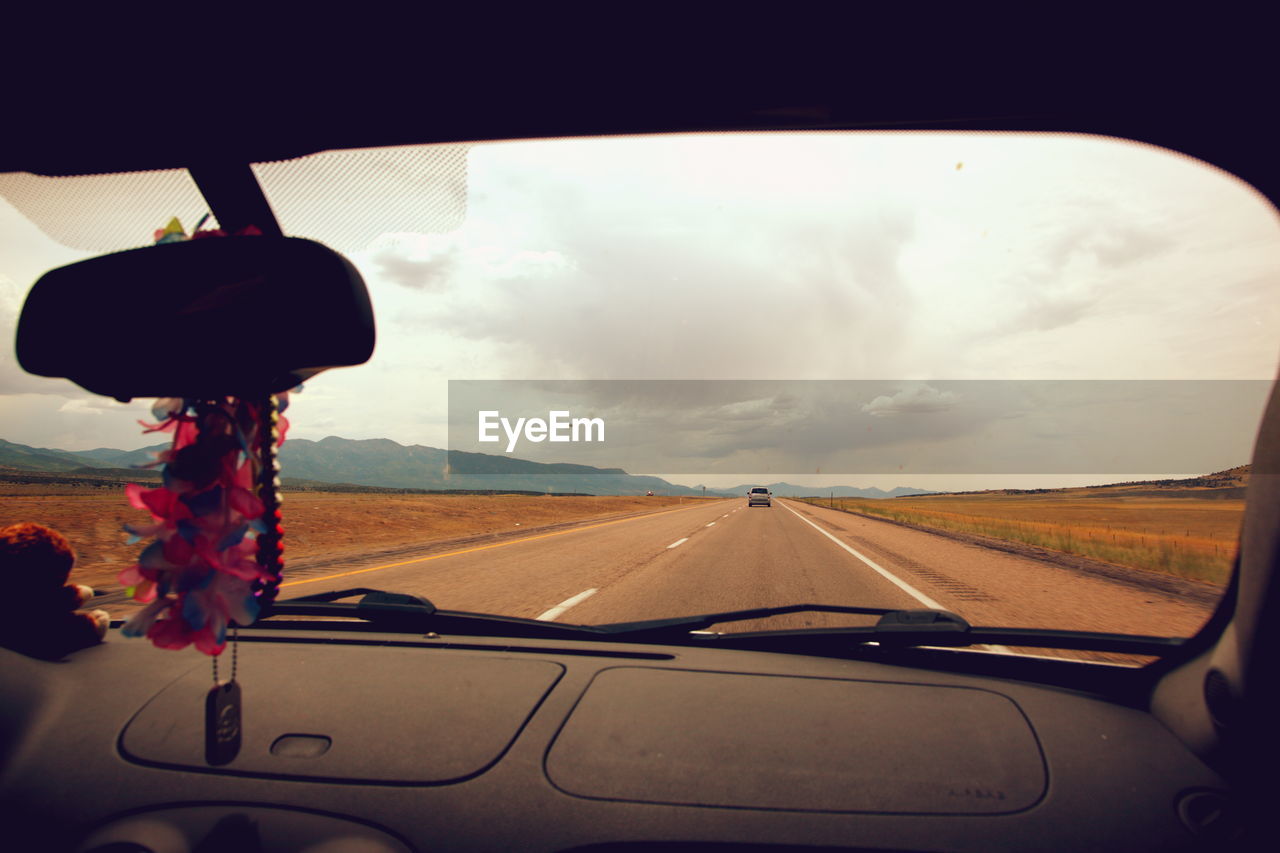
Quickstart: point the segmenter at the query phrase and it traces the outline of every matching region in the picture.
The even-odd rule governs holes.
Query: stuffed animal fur
[[[76,556],[65,537],[48,527],[31,523],[19,523],[0,529],[0,590],[4,594],[5,611],[0,621],[0,645],[30,656],[56,660],[70,652],[101,642],[111,618],[105,611],[76,612],[94,595],[90,587],[66,583]]]

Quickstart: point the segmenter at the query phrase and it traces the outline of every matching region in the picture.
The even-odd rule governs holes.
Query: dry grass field
[[[1244,500],[1209,496],[1213,490],[1203,490],[1201,498],[1194,490],[1180,489],[1160,496],[1159,490],[1071,489],[1038,493],[985,493],[912,497],[889,500],[813,499],[812,503],[923,526],[1011,540],[1122,565],[1163,572],[1222,585],[1229,578],[1244,508]]]
[[[640,512],[688,502],[696,498],[662,497],[577,497],[510,495],[445,495],[334,493],[308,490],[284,493],[286,561],[322,557],[360,556],[378,550],[482,534],[503,533],[563,522]],[[65,534],[79,555],[71,580],[101,589],[118,589],[116,576],[138,556],[146,541],[128,545],[122,525],[128,521],[147,522],[149,514],[129,507],[122,490],[69,485],[0,483],[0,526],[23,521],[42,523]]]

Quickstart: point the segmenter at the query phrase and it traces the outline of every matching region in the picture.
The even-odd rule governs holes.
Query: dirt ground
[[[832,501],[812,500],[819,507],[833,503],[838,508],[921,526],[1010,540],[1123,565],[1221,584],[1229,579],[1244,511],[1244,500],[1202,496],[1210,490],[1174,490],[1163,496],[1083,489],[1033,494],[944,495],[877,501],[839,499]]]
[[[507,495],[439,495],[359,494],[301,491],[284,494],[286,564],[384,552],[438,541],[485,534],[508,533],[565,522],[637,513],[697,500],[677,497],[574,497]],[[127,543],[123,523],[148,523],[150,515],[129,506],[122,491],[54,485],[2,484],[0,488],[0,526],[26,521],[44,524],[67,535],[78,555],[71,581],[110,591],[118,590],[117,575],[133,561],[148,542]]]

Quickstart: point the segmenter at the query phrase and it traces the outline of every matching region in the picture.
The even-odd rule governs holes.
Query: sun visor
[[[213,397],[286,391],[327,368],[362,364],[372,355],[376,335],[371,305],[361,275],[344,257],[316,241],[288,237],[236,236],[189,240],[106,255],[52,270],[37,281],[27,297],[18,326],[16,348],[20,366],[35,375],[68,378],[90,391],[123,400],[139,397]]]

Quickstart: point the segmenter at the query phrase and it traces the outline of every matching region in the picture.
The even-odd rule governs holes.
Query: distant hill
[[[42,471],[69,471],[86,467],[112,467],[85,457],[81,453],[44,448],[35,448],[10,442],[0,439],[0,466],[21,470]]]
[[[318,441],[290,438],[282,447],[280,457],[285,480],[299,486],[323,483],[386,488],[437,491],[451,490],[516,491],[597,494],[642,495],[649,491],[662,495],[742,496],[758,482],[728,489],[681,486],[653,476],[633,475],[619,468],[603,468],[565,463],[539,463],[505,456],[460,452],[420,445],[405,446],[388,439],[354,440],[331,436]],[[127,477],[131,468],[152,463],[156,452],[169,446],[163,443],[128,451],[110,448],[76,451],[35,448],[0,440],[0,469],[66,473],[79,478],[97,477],[108,481]],[[887,498],[930,493],[923,490],[899,487],[889,491],[842,486],[824,487],[775,483],[766,485],[778,497],[795,497],[833,494],[838,497]]]
[[[827,496],[877,499],[892,498],[901,496],[933,494],[932,492],[908,487],[899,487],[886,491],[876,487],[866,488],[843,486],[810,486],[798,485],[782,482],[769,484],[746,484],[726,490],[734,494],[745,494],[750,488],[764,485],[777,497],[804,497]]]
[[[644,495],[648,490],[660,495],[703,495],[703,489],[672,484],[658,477],[630,475],[621,469],[605,469],[573,464],[546,464],[485,454],[457,453],[420,445],[405,446],[387,439],[354,440],[332,437],[321,440],[288,439],[279,454],[286,483],[313,488],[318,483],[434,491],[515,491],[590,494]],[[0,471],[12,477],[25,472],[63,473],[79,482],[155,478],[156,471],[130,471],[131,467],[154,462],[154,452],[166,448],[166,443],[130,451],[108,448],[80,451],[42,449],[0,440]],[[720,490],[707,489],[706,495],[729,494]]]
[[[83,468],[72,471],[38,471],[0,466],[0,482],[50,486],[68,486],[118,489],[131,482],[157,486],[161,480],[160,469],[114,468]],[[287,491],[316,491],[350,493],[437,494],[546,494],[545,490],[492,489],[488,490],[466,489],[418,489],[374,486],[342,483],[331,483],[283,476],[282,482]],[[585,496],[585,493],[550,492],[556,495]]]
[[[1115,484],[1092,488],[1120,488],[1150,486],[1157,486],[1164,489],[1217,489],[1247,486],[1250,478],[1251,465],[1247,464],[1221,471],[1190,478]]]
[[[74,451],[68,452],[82,460],[81,464],[92,467],[129,468],[149,464],[155,461],[154,454],[169,447],[170,443],[166,442],[130,451],[107,448],[101,448],[85,451]]]
[[[597,494],[643,494],[647,491],[668,495],[702,495],[702,490],[673,484],[656,477],[631,475],[622,470],[561,463],[544,464],[502,456],[460,452],[450,453],[442,449],[419,445],[404,446],[387,439],[353,440],[330,436],[318,442],[295,438],[285,442],[280,455],[283,471],[300,478],[330,482],[436,490],[450,489],[546,491]]]
[[[1058,494],[1081,498],[1104,497],[1108,498],[1125,497],[1192,497],[1202,499],[1245,499],[1252,466],[1247,464],[1221,471],[1190,478],[1123,482],[1091,486],[1050,489],[1007,489],[944,493],[933,493],[940,495],[1023,495]]]

